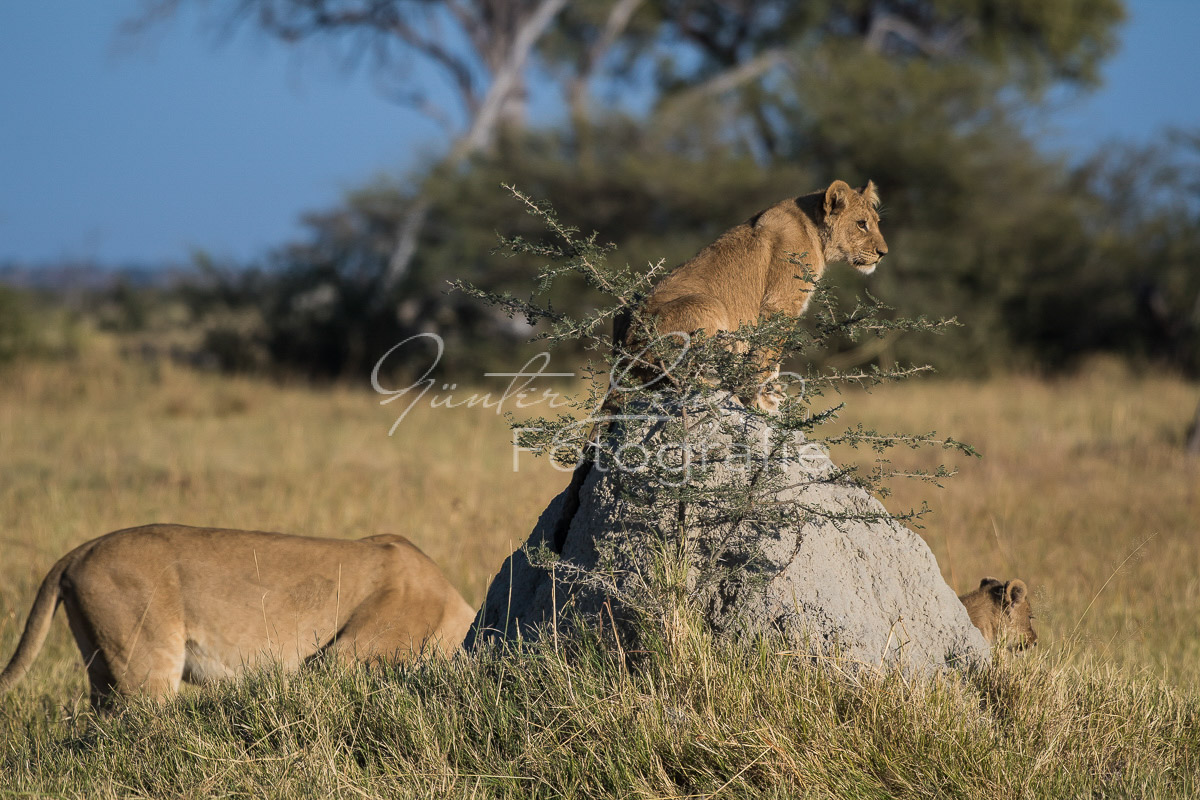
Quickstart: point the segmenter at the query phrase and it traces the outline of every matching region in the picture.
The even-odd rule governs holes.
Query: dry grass
[[[481,601],[489,579],[512,548],[524,540],[545,503],[566,484],[567,475],[522,453],[519,473],[512,470],[511,436],[501,415],[481,408],[430,408],[429,396],[388,436],[402,401],[383,406],[369,387],[320,390],[126,363],[98,354],[77,364],[27,364],[0,377],[0,582],[0,642],[12,643],[40,577],[59,555],[82,541],[116,528],[163,521],[352,537],[387,531],[406,534],[438,561],[471,603]],[[903,480],[887,503],[894,510],[931,502],[923,533],[956,591],[970,590],[983,575],[1024,578],[1032,586],[1044,643],[1077,645],[1073,651],[1194,684],[1200,674],[1200,462],[1183,454],[1181,444],[1200,389],[1175,378],[1136,377],[1115,365],[1101,363],[1077,377],[1051,381],[1012,376],[980,383],[928,380],[842,397],[848,404],[843,420],[895,431],[937,430],[975,444],[985,457],[952,461],[961,471],[941,489]],[[934,465],[941,452],[896,453],[897,464]]]
[[[927,381],[889,388],[865,397],[847,397],[847,418],[885,430],[912,431],[936,430],[976,445],[984,458],[953,460],[961,471],[940,490],[906,480],[886,503],[894,510],[916,506],[927,497],[933,509],[922,532],[952,586],[961,592],[973,589],[982,576],[1021,577],[1031,584],[1042,642],[1077,657],[1112,662],[1127,670],[1146,670],[1186,686],[1196,686],[1200,673],[1200,461],[1183,453],[1184,435],[1200,398],[1200,387],[1171,377],[1134,376],[1114,363],[1097,362],[1077,376],[1052,381],[1013,376],[983,382]],[[908,455],[909,462],[931,467],[939,452]]]
[[[696,792],[782,797],[818,785],[817,796],[968,796],[1076,793],[1092,786],[1182,794],[1196,787],[1200,711],[1193,691],[1200,674],[1200,465],[1180,448],[1200,389],[1179,379],[1137,376],[1103,363],[1077,377],[1049,381],[1015,376],[980,383],[927,381],[849,397],[845,419],[885,430],[939,430],[977,445],[985,458],[966,461],[944,490],[902,484],[887,502],[895,510],[929,499],[934,509],[923,532],[954,588],[967,591],[985,574],[1022,577],[1032,585],[1043,649],[1031,659],[975,677],[969,687],[916,688],[888,682],[863,686],[760,657],[747,665],[700,648],[694,657],[633,678],[595,656],[565,689],[561,661],[528,662],[519,681],[503,658],[465,672],[416,675],[314,673],[289,683],[268,677],[188,695],[165,712],[138,707],[116,722],[74,716],[85,684],[66,626],[60,623],[28,680],[0,708],[0,766],[20,767],[19,791],[84,796],[368,794],[398,796],[658,796]],[[0,660],[11,654],[37,583],[54,560],[72,546],[112,529],[160,520],[352,537],[390,530],[407,535],[433,556],[472,603],[482,599],[488,580],[568,477],[524,455],[515,474],[505,420],[482,409],[414,408],[392,438],[386,434],[399,410],[356,388],[314,390],[128,363],[96,354],[79,363],[24,365],[0,374]],[[176,753],[170,765],[146,772],[156,747]],[[930,454],[898,454],[897,463],[931,466]]]

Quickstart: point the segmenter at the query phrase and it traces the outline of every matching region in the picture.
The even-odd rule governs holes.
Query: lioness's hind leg
[[[98,711],[105,711],[109,709],[116,682],[104,655],[95,643],[95,635],[90,625],[81,613],[77,603],[71,597],[64,597],[63,605],[67,615],[69,625],[86,669],[89,685],[89,698],[91,706]]]
[[[86,596],[72,598],[64,602],[76,641],[87,665],[93,705],[101,709],[110,702],[113,694],[129,695],[142,694],[164,699],[176,694],[181,683],[185,660],[185,636],[181,622],[165,606],[153,604],[136,617],[132,606],[118,607]]]
[[[432,628],[424,621],[430,617],[426,609],[407,607],[391,592],[384,592],[360,604],[335,638],[327,647],[340,657],[366,661],[377,659],[399,662],[412,661],[424,652]]]

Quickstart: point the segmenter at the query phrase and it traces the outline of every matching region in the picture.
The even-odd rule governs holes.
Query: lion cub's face
[[[865,274],[870,274],[889,249],[879,228],[879,196],[873,181],[856,191],[843,181],[836,181],[826,190],[824,227],[827,244],[825,251],[826,261],[844,260]]]
[[[960,598],[967,610],[972,622],[992,644],[1003,642],[1009,649],[1018,650],[1037,645],[1038,636],[1032,625],[1033,615],[1026,584],[1018,579],[1002,582],[994,578],[987,577],[982,580],[978,589]]]

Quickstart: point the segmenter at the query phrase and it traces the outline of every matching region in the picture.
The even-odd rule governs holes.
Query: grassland
[[[961,472],[942,489],[902,483],[886,502],[895,510],[931,501],[923,532],[952,587],[964,592],[985,575],[1023,578],[1031,584],[1042,648],[961,682],[911,686],[896,678],[862,681],[769,652],[734,653],[698,640],[634,673],[589,646],[571,663],[552,651],[408,671],[329,666],[292,677],[264,674],[239,684],[189,692],[166,709],[136,704],[114,720],[85,712],[85,684],[74,646],[61,622],[26,682],[0,702],[0,795],[113,796],[768,796],[1189,796],[1200,784],[1200,463],[1183,455],[1182,443],[1200,388],[1175,378],[1134,375],[1113,364],[1098,364],[1074,377],[1050,380],[1011,376],[974,383],[932,379],[846,397],[845,421],[904,431],[936,430],[976,444],[984,458],[955,460]],[[0,659],[11,654],[38,581],[54,560],[73,545],[118,527],[163,521],[354,537],[385,531],[403,532],[435,558],[470,602],[480,602],[490,578],[567,476],[523,455],[516,473],[505,420],[485,409],[415,407],[389,436],[400,409],[357,387],[315,389],[225,378],[93,353],[74,363],[18,365],[0,373]],[[897,454],[897,464],[932,465],[930,453]]]

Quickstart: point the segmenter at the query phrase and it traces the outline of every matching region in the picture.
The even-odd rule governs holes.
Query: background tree
[[[566,0],[444,0],[242,0],[229,4],[229,23],[249,21],[266,34],[288,43],[319,38],[344,49],[349,64],[368,56],[385,93],[431,117],[449,132],[452,142],[432,178],[454,171],[469,156],[493,144],[503,129],[524,125],[527,91],[525,75],[534,47],[566,4]],[[401,213],[392,254],[378,282],[377,292],[386,297],[404,279],[431,204],[419,186]],[[419,58],[438,69],[453,89],[457,106],[429,87],[414,85],[410,77],[412,59]],[[185,0],[153,0],[129,28],[135,32],[176,12]]]
[[[491,291],[519,291],[536,263],[492,256],[494,230],[532,232],[497,185],[512,181],[533,197],[554,197],[564,220],[616,243],[629,263],[679,262],[760,207],[839,178],[882,185],[892,255],[870,281],[870,290],[908,315],[960,316],[968,326],[933,342],[903,334],[835,354],[844,361],[929,361],[944,370],[982,371],[1001,364],[1063,365],[1087,351],[1110,350],[1197,370],[1191,260],[1196,187],[1161,180],[1196,152],[1183,134],[1141,155],[1132,152],[1071,164],[1039,148],[1033,132],[1049,97],[1093,88],[1124,12],[1118,0],[1085,0],[1070,6],[978,0],[867,0],[838,4],[734,0],[615,0],[592,3],[400,0],[252,0],[207,5],[284,41],[327,41],[368,58],[390,97],[459,123],[442,164],[352,191],[341,207],[310,217],[308,240],[279,249],[262,273],[278,302],[245,295],[242,305],[268,308],[261,338],[289,345],[267,348],[322,374],[360,374],[405,331],[434,330],[459,337],[480,360],[508,349],[526,333],[517,325],[445,292],[447,280],[464,278]],[[533,124],[522,111],[532,64],[556,85],[569,112],[561,122]],[[414,83],[409,65],[417,56],[439,66],[456,92],[443,96]],[[586,287],[566,280],[554,301],[576,310],[596,301]],[[861,292],[860,278],[835,270],[830,277]],[[1190,196],[1187,214],[1170,213],[1171,203]],[[164,0],[150,7],[165,14],[184,3]]]

